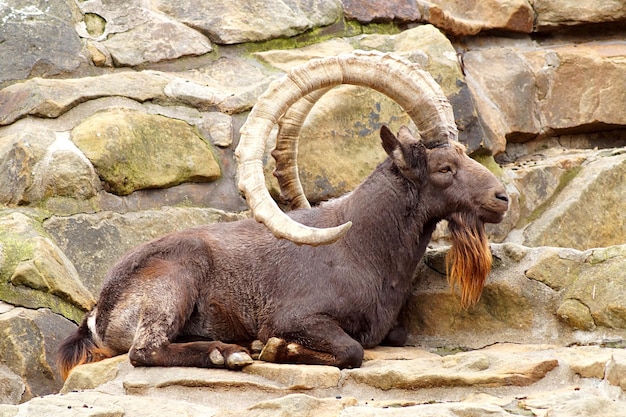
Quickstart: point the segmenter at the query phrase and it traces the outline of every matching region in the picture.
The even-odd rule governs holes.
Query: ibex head
[[[301,187],[295,163],[297,138],[303,122],[315,102],[331,87],[342,84],[349,84],[370,87],[392,98],[406,111],[416,124],[423,138],[433,144],[456,140],[458,134],[451,106],[439,86],[430,75],[413,64],[389,54],[358,51],[354,53],[312,61],[291,71],[284,77],[273,82],[268,89],[258,100],[241,130],[241,139],[236,151],[238,162],[239,187],[245,194],[255,218],[266,225],[277,237],[288,239],[297,243],[316,245],[331,243],[342,237],[352,225],[348,223],[331,228],[323,229],[307,227],[294,221],[283,213],[271,198],[265,186],[262,159],[270,132],[277,123],[280,127],[276,149],[273,154],[276,159],[277,170],[276,174],[282,190],[294,207],[308,206]]]
[[[467,156],[463,145],[457,142],[441,143],[429,143],[415,138],[406,127],[400,128],[397,139],[386,126],[380,130],[383,146],[403,177],[414,183],[420,194],[419,204],[429,208],[431,217],[447,219],[453,245],[447,255],[447,275],[452,288],[460,287],[462,306],[466,308],[475,304],[480,297],[487,276],[490,271],[492,259],[483,223],[499,223],[508,209],[508,196],[502,184],[483,166]]]
[[[276,149],[272,154],[276,160],[276,173],[282,194],[292,207],[307,207],[308,203],[302,190],[296,165],[297,140],[304,120],[317,100],[332,87],[341,84],[361,85],[375,89],[394,99],[410,116],[418,128],[420,138],[414,139],[407,129],[402,129],[397,140],[386,127],[381,133],[383,145],[390,156],[414,146],[423,149],[423,160],[419,161],[404,159],[405,167],[397,157],[396,165],[408,179],[422,182],[428,185],[423,189],[441,202],[437,215],[449,221],[453,244],[448,259],[450,285],[461,287],[461,301],[464,306],[471,306],[478,300],[491,265],[491,257],[484,230],[484,222],[499,222],[508,207],[508,200],[504,188],[488,170],[467,156],[462,145],[457,142],[458,134],[452,109],[441,89],[431,76],[411,63],[388,54],[358,51],[352,54],[316,60],[295,69],[281,79],[274,82],[260,98],[241,130],[241,140],[236,152],[239,162],[239,187],[245,193],[255,218],[266,225],[277,237],[285,238],[300,244],[320,245],[333,242],[341,238],[351,226],[350,222],[335,227],[322,229],[305,226],[296,222],[282,212],[271,198],[265,186],[262,159],[269,133],[276,123],[280,126]],[[421,163],[420,171],[409,164]]]

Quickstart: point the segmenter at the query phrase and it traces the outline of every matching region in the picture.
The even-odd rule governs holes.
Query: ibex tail
[[[93,335],[92,331],[89,327],[89,319],[95,314],[95,310],[86,315],[76,332],[64,340],[60,346],[57,353],[57,366],[64,380],[66,379],[73,368],[79,365],[87,363],[96,362],[114,356],[109,350],[98,346]]]

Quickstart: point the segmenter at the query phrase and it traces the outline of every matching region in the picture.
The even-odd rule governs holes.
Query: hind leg
[[[166,343],[155,345],[133,346],[128,355],[133,366],[198,367],[210,368],[215,367],[237,370],[254,362],[244,347],[234,344],[228,344],[217,341],[199,341],[184,343]]]
[[[238,369],[252,362],[249,354],[242,346],[215,341],[199,341],[181,342],[177,341],[193,311],[197,296],[194,285],[190,285],[191,279],[185,279],[186,268],[178,268],[178,280],[170,274],[165,274],[146,281],[142,294],[135,300],[140,307],[137,313],[137,322],[132,343],[128,352],[131,363],[135,366],[181,366],[211,368],[216,367],[225,367],[231,369]],[[170,270],[162,264],[158,270],[162,272]]]
[[[184,321],[185,312],[183,308],[165,308],[161,305],[148,304],[143,307],[129,356],[132,366],[182,366],[207,368],[224,367],[231,369],[239,369],[253,362],[245,347],[234,344],[230,344],[217,341],[199,341],[180,343],[171,341],[176,339]]]
[[[330,317],[320,315],[299,320],[297,328],[274,329],[273,336],[269,339],[260,355],[259,359],[270,362],[308,364],[329,365],[341,368],[352,368],[359,367],[363,360],[364,350],[360,343],[352,338]]]

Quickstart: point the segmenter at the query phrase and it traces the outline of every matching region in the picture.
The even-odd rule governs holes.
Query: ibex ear
[[[380,132],[383,148],[397,167],[402,171],[404,175],[413,180],[420,177],[426,173],[426,148],[420,140],[415,138],[407,127],[401,127],[398,133],[398,137],[395,136],[387,126],[383,125]]]

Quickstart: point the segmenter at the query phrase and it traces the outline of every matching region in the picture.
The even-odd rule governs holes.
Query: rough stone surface
[[[375,361],[369,362],[363,368],[349,372],[349,377],[360,383],[366,384],[383,390],[398,389],[407,389],[411,390],[428,388],[470,386],[474,387],[511,385],[524,386],[536,382],[557,366],[559,362],[555,359],[542,357],[532,352],[519,351],[513,347],[519,362],[514,368],[506,359],[495,352],[485,349],[479,352],[460,353],[456,355],[433,359],[418,359],[405,361],[379,362]]]
[[[455,0],[431,0],[423,3],[425,20],[440,28],[446,32],[456,36],[462,36],[473,35],[483,31],[496,29],[514,32],[528,33],[532,32],[534,16],[533,10],[530,2],[526,0],[518,0],[502,2],[493,0],[485,1],[475,0],[471,1]]]
[[[6,407],[0,408],[0,414],[10,416],[14,412],[20,412],[32,416],[41,416],[64,415],[87,417],[155,417],[165,415],[206,416],[214,416],[217,410],[197,404],[169,399],[165,400],[156,398],[134,398],[130,396],[105,394],[98,392],[86,392],[84,393],[70,393],[59,396],[47,397],[38,397],[19,407]]]
[[[484,125],[487,127],[491,141],[499,144],[498,151],[503,151],[507,140],[537,136],[541,128],[538,111],[534,104],[536,100],[536,92],[533,74],[529,70],[523,57],[516,51],[512,49],[490,49],[483,51],[472,51],[465,54],[463,60],[465,66],[467,81],[475,100]],[[527,103],[527,106],[516,106],[517,101]],[[479,69],[489,65],[490,71],[484,71]],[[513,96],[517,100],[510,100]]]
[[[189,181],[194,182],[211,181],[217,179],[221,174],[219,165],[209,145],[186,123],[159,116],[147,115],[136,111],[112,110],[95,114],[72,130],[72,140],[81,149],[94,165],[100,177],[109,191],[119,195],[127,195],[138,189],[155,188],[165,188]]]
[[[165,97],[163,89],[171,79],[163,74],[151,72],[135,72],[104,75],[97,77],[87,77],[68,80],[61,80],[38,78],[15,84],[0,91],[0,104],[3,108],[0,119],[0,125],[9,124],[27,115],[51,118],[57,117],[84,101],[105,96],[124,96],[139,101],[153,100]]]
[[[222,0],[199,4],[191,1],[180,1],[160,0],[155,3],[155,7],[161,11],[204,33],[214,42],[220,44],[229,44],[267,40],[272,38],[293,36],[316,27],[329,25],[339,19],[342,10],[341,3],[335,0],[326,0],[310,3],[300,0],[273,0],[260,3],[252,2],[233,3],[227,0]],[[280,19],[275,18],[280,15]]]
[[[0,183],[2,187],[0,194],[0,202],[7,204],[19,204],[39,202],[52,197],[71,197],[79,199],[87,199],[93,197],[101,188],[99,179],[91,163],[75,146],[69,139],[69,135],[60,134],[46,129],[31,129],[5,136],[0,144]]]
[[[584,330],[589,330],[599,326],[610,328],[626,328],[626,308],[622,304],[622,296],[626,290],[626,275],[623,268],[626,261],[626,246],[622,245],[611,248],[606,248],[595,250],[591,253],[586,263],[581,266],[579,275],[575,276],[572,284],[564,293],[564,303],[580,303],[582,317],[586,317],[586,310],[592,319],[591,324],[583,327]],[[562,319],[567,321],[571,320],[573,316],[563,314],[563,303],[557,312]],[[590,323],[585,319],[582,323]],[[561,273],[568,273],[567,269]]]
[[[201,69],[184,73],[182,79],[174,79],[165,89],[166,94],[173,99],[194,107],[204,110],[216,110],[228,114],[236,114],[250,110],[258,98],[276,76],[257,65],[239,57],[224,57]]]
[[[551,204],[558,203],[559,194],[580,171],[583,164],[589,160],[597,159],[599,153],[587,151],[567,151],[563,148],[557,149],[550,151],[545,151],[541,154],[517,163],[503,175],[503,179],[509,186],[510,191],[513,187],[515,192],[510,192],[512,199],[516,201],[516,207],[507,214],[507,221],[511,221],[516,229],[521,229],[541,217]]]
[[[93,389],[116,378],[120,371],[120,367],[124,365],[128,366],[128,355],[122,355],[102,361],[93,363],[85,364],[73,370],[64,383],[63,387],[59,392],[64,394],[79,390]]]
[[[623,1],[517,0],[437,0],[393,1],[279,0],[252,2],[128,1],[0,1],[0,352],[0,398],[0,415],[154,416],[163,414],[197,416],[514,416],[624,416],[626,309],[624,302],[623,157],[626,144],[624,13]],[[297,64],[357,49],[389,52],[410,60],[430,72],[453,106],[460,137],[471,155],[502,179],[510,196],[510,212],[501,224],[487,226],[494,255],[494,266],[479,304],[463,311],[444,278],[448,238],[443,221],[418,271],[408,308],[409,343],[421,348],[379,348],[366,351],[364,367],[355,370],[255,363],[242,372],[199,369],[134,369],[124,356],[75,369],[59,396],[60,383],[52,359],[57,343],[74,328],[77,323],[98,293],[106,270],[129,248],[166,232],[200,224],[237,219],[248,206],[238,189],[234,151],[249,110],[272,81]],[[328,94],[308,118],[299,155],[306,190],[313,201],[344,193],[368,173],[382,156],[376,132],[382,123],[405,124],[403,112],[385,99],[357,89],[343,87]],[[114,194],[103,172],[113,164],[95,167],[71,136],[102,114],[137,114],[153,128],[171,124],[185,127],[182,135],[203,146],[181,148],[177,131],[164,132],[159,150],[167,150],[156,171],[188,166],[205,173],[208,159],[220,168],[221,178],[201,183],[188,173],[181,184],[157,188],[155,169],[139,173],[151,180]],[[99,128],[129,128],[122,117]],[[135,161],[149,159],[145,152],[130,157]],[[118,159],[129,159],[119,146]],[[306,169],[307,157],[318,165]]]
[[[626,6],[621,0],[610,0],[599,3],[589,0],[576,1],[574,0],[534,0],[533,7],[537,16],[536,26],[538,31],[553,30],[558,27],[609,22],[621,22],[626,21]]]
[[[342,0],[345,15],[347,19],[357,20],[362,23],[366,23],[393,20],[404,22],[409,22],[418,21],[421,16],[417,1],[406,1],[402,0],[384,1],[352,0]]]
[[[54,410],[72,410],[76,407],[85,415],[151,416],[164,410],[191,416],[348,416],[455,416],[480,415],[501,416],[520,415],[539,416],[558,415],[595,416],[600,405],[607,416],[618,416],[624,401],[619,374],[626,358],[624,350],[593,347],[561,347],[545,345],[498,344],[481,350],[441,355],[414,348],[377,349],[365,352],[368,359],[362,368],[342,371],[332,367],[314,366],[279,365],[256,362],[240,372],[190,368],[133,368],[125,355],[75,369],[62,390],[63,394],[43,397],[18,406],[4,406],[0,412],[27,412],[35,417]],[[310,385],[301,381],[315,381],[323,373],[334,374],[333,383]],[[556,382],[558,388],[545,388]],[[94,381],[100,381],[94,389]]]
[[[22,378],[14,373],[4,364],[0,364],[0,404],[17,404],[21,401],[25,388]]]
[[[255,363],[244,368],[244,372],[253,375],[258,375],[268,379],[276,381],[292,390],[322,388],[333,388],[339,385],[341,377],[341,373],[338,368],[325,366],[311,366],[304,368],[298,365],[265,363]]]
[[[567,248],[530,248],[507,243],[493,246],[494,266],[478,304],[471,309],[462,310],[457,299],[448,288],[445,275],[445,248],[427,252],[424,262],[419,268],[414,292],[409,303],[409,343],[434,348],[458,349],[475,348],[501,342],[528,343],[587,344],[593,330],[602,334],[603,341],[624,339],[623,313],[625,304],[620,299],[623,277],[618,268],[624,268],[623,245],[603,249],[580,251]],[[571,314],[574,307],[579,315]]]
[[[617,109],[626,99],[626,90],[609,86],[620,84],[626,70],[626,64],[622,57],[626,54],[626,46],[621,42],[611,42],[604,44],[588,44],[565,46],[529,51],[521,51],[512,47],[490,48],[467,52],[463,58],[468,83],[475,99],[479,112],[491,135],[497,138],[504,136],[509,142],[526,141],[546,132],[579,133],[595,129],[602,130],[612,126],[623,126],[626,121],[622,113]],[[480,69],[488,65],[491,70],[487,71]],[[516,103],[526,103],[522,107]]]
[[[626,154],[620,151],[606,153],[595,160],[591,157],[580,169],[564,188],[553,199],[539,218],[524,230],[524,244],[530,246],[556,246],[583,249],[616,245],[624,242],[623,236],[626,236],[626,215],[621,205],[626,199],[626,186],[624,179],[626,172]],[[588,219],[595,219],[589,223]]]
[[[110,54],[115,66],[134,66],[142,64],[174,59],[189,55],[201,55],[212,51],[210,41],[203,35],[178,22],[169,20],[155,14],[154,18],[125,32],[113,34],[102,44]],[[164,41],[169,38],[169,42]]]
[[[91,293],[84,287],[73,265],[66,256],[42,230],[41,225],[34,220],[17,211],[0,217],[0,243],[2,247],[2,255],[0,265],[0,293],[4,301],[34,309],[45,307],[57,313],[76,321],[80,320],[85,311],[93,307],[95,300]]]
[[[15,308],[8,312],[0,314],[0,351],[2,355],[1,363],[5,365],[14,373],[22,378],[25,388],[19,402],[25,401],[33,397],[57,392],[62,387],[63,382],[56,368],[55,357],[58,346],[65,336],[75,328],[72,323],[47,309],[33,310],[21,308]]]
[[[9,81],[20,80],[35,76],[51,76],[76,70],[85,59],[81,54],[82,48],[79,36],[73,28],[74,24],[72,13],[68,2],[61,0],[13,0],[8,3],[4,2],[0,4],[0,54],[3,58],[0,64],[0,86]]]
[[[54,132],[43,129],[34,129],[30,131],[4,136],[0,142],[0,182],[2,186],[0,190],[0,203],[5,204],[23,204],[32,201],[29,191],[34,186],[34,179],[31,174],[34,170],[36,164],[42,160],[48,147],[54,142]]]
[[[152,239],[173,231],[208,223],[237,220],[244,216],[213,209],[164,207],[160,210],[150,210],[120,214],[112,212],[102,212],[95,214],[84,214],[68,217],[54,216],[44,222],[43,227],[53,238],[58,246],[74,264],[85,286],[95,295],[99,294],[101,284],[106,273],[116,260],[133,247]],[[83,262],[84,259],[89,259],[89,262]]]

